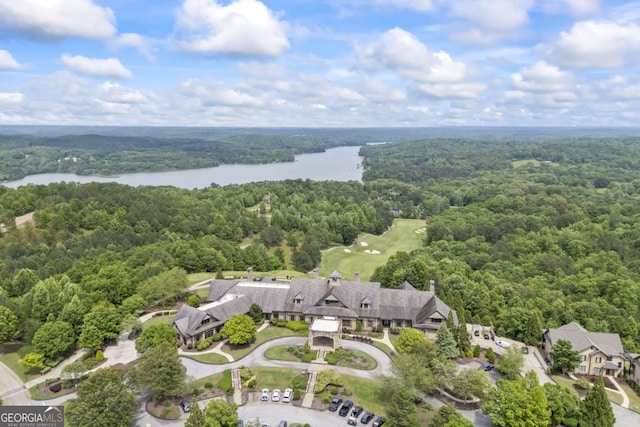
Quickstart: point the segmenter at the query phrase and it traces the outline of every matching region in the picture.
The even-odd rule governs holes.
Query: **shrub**
[[[322,403],[325,404],[329,404],[331,401],[331,397],[327,396],[324,396],[322,399]]]
[[[308,383],[308,379],[306,376],[302,375],[297,375],[299,376],[294,377],[291,382],[291,387],[295,390],[297,389],[302,390],[306,390],[307,385]]]
[[[363,330],[363,326],[361,321],[357,321],[356,324],[356,331],[357,333],[361,333]]]
[[[52,378],[48,379],[43,383],[48,386],[49,385],[59,381],[61,379],[57,377],[56,378]]]
[[[190,341],[187,345],[187,349],[193,349],[193,345]]]
[[[330,390],[330,394],[334,396],[338,394],[338,389],[334,388],[333,388]]]
[[[495,354],[493,350],[493,348],[489,348],[486,352],[486,357],[489,362],[493,364],[494,364],[496,359]]]
[[[294,400],[298,400],[301,399],[302,395],[302,394],[301,390],[297,389],[294,389],[293,394],[293,398]]]
[[[247,383],[247,387],[250,389],[254,389],[256,386],[257,381],[255,380],[257,379],[253,378]]]
[[[353,394],[352,390],[348,388],[344,387],[342,393],[344,396],[352,396]]]
[[[316,359],[317,355],[316,352],[309,352],[311,353],[305,354],[301,357],[301,361],[304,362],[309,363]]]
[[[217,342],[222,340],[222,335],[220,333],[216,333],[211,337],[212,341]]]
[[[192,391],[192,393],[193,397],[197,397],[201,394],[201,390],[198,388],[194,388]]]
[[[100,362],[104,360],[104,356],[102,350],[97,350],[95,357],[96,362]]]
[[[575,383],[578,387],[584,390],[588,390],[591,388],[591,384],[586,378],[580,377]]]
[[[478,357],[480,356],[481,351],[481,347],[478,345],[476,345],[473,349],[473,357],[477,358]]]
[[[390,334],[394,335],[398,335],[400,333],[400,329],[398,328],[390,328],[389,331]]]
[[[290,321],[286,322],[286,328],[291,330],[295,332],[298,332],[307,331],[309,326],[307,322],[301,321]]]
[[[73,387],[73,381],[69,380],[65,380],[62,384],[62,388],[65,389],[69,389]]]
[[[207,381],[206,383],[205,381],[204,387],[208,389],[212,389],[213,387],[213,383],[211,381]]]

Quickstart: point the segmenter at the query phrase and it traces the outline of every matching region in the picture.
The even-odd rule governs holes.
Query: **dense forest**
[[[388,288],[407,280],[423,288],[430,277],[436,280],[437,293],[455,308],[463,304],[467,320],[495,325],[498,333],[521,340],[529,327],[552,327],[574,320],[591,330],[619,332],[628,351],[639,351],[640,293],[640,202],[640,139],[623,137],[525,140],[502,138],[497,140],[436,138],[362,147],[365,163],[364,183],[313,182],[301,180],[188,190],[166,187],[130,187],[114,184],[71,184],[29,185],[15,190],[0,186],[0,221],[8,226],[0,238],[0,303],[16,318],[15,336],[29,342],[46,323],[66,321],[84,344],[92,335],[106,340],[110,335],[93,333],[92,311],[110,311],[119,319],[136,310],[162,301],[185,287],[185,272],[256,269],[263,271],[294,268],[306,272],[319,264],[322,248],[351,242],[362,232],[380,234],[391,225],[395,216],[426,219],[427,232],[423,248],[410,254],[398,253],[373,276]],[[35,223],[16,230],[14,217],[35,210]]]

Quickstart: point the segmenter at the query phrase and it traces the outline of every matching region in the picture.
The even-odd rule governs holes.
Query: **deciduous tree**
[[[479,399],[484,399],[492,386],[491,380],[489,378],[487,372],[474,369],[461,369],[451,382],[451,386],[455,395],[462,399],[468,400],[476,397]]]
[[[142,353],[146,352],[149,348],[157,346],[163,343],[166,343],[173,347],[177,347],[176,331],[173,326],[162,323],[157,323],[149,326],[148,328],[144,329],[140,337],[135,342],[135,347],[137,352]]]
[[[44,354],[40,353],[28,353],[20,360],[20,364],[25,367],[29,369],[39,369],[44,367],[44,362],[45,358]]]
[[[32,343],[39,352],[44,354],[46,358],[53,359],[68,352],[74,345],[76,340],[76,336],[72,327],[69,323],[62,321],[56,321],[54,322],[48,322],[42,325],[35,334],[33,338]]]
[[[571,342],[567,340],[558,340],[553,346],[553,348],[549,355],[551,359],[554,369],[559,370],[564,373],[573,371],[580,363],[580,357],[577,351],[573,350]]]
[[[77,398],[68,402],[65,407],[65,421],[69,427],[92,427],[100,425],[104,426],[127,427],[133,424],[136,405],[135,395],[127,388],[123,372],[110,368],[97,370],[78,386]]]
[[[500,356],[497,362],[496,368],[510,379],[512,380],[521,372],[524,365],[524,356],[520,348],[515,345],[511,345],[504,354]]]
[[[398,338],[394,344],[394,346],[399,353],[407,354],[413,351],[415,346],[422,343],[426,342],[425,336],[423,332],[417,329],[413,328],[404,328],[400,330]]]
[[[227,403],[226,401],[219,399],[212,399],[204,410],[205,422],[206,427],[237,427],[238,423],[237,405]]]
[[[239,314],[231,317],[224,325],[220,332],[224,338],[229,338],[229,343],[235,345],[247,344],[253,340],[257,331],[256,326],[252,318],[244,314]]]
[[[0,306],[0,344],[17,339],[19,336],[19,321],[17,316],[8,308],[4,306]]]

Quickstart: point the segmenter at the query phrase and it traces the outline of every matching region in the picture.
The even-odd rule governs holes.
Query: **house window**
[[[622,368],[622,362],[618,362],[617,364],[618,368]]]
[[[601,368],[594,368],[594,373],[595,375],[599,375],[601,372]]]
[[[370,304],[366,303],[361,303],[361,308],[364,309],[368,309],[370,308]]]
[[[607,356],[609,357],[606,357],[607,362],[608,361],[612,361],[612,357],[611,356]]]
[[[598,356],[595,359],[595,363],[601,363],[602,361],[602,357]]]
[[[432,323],[441,323],[445,320],[441,318],[432,318],[430,319]]]
[[[580,372],[586,372],[586,367],[584,365],[580,365],[578,368]]]
[[[205,331],[205,338],[208,338],[212,336],[213,334],[214,336],[214,329],[209,330]]]
[[[351,327],[352,321],[348,319],[344,319],[343,321],[342,319],[343,326],[346,327]]]
[[[401,320],[396,320],[396,327],[402,327],[403,325],[403,321]]]
[[[298,298],[294,299],[294,304],[297,304],[298,305],[302,303],[302,300]]]
[[[582,355],[581,357],[581,361],[583,361],[583,362],[587,360],[587,356],[586,355]]]
[[[201,325],[202,325],[206,324],[210,322],[211,318],[206,318],[201,321]]]
[[[326,301],[325,299],[325,305],[330,306],[337,306],[339,305],[339,301],[331,299],[327,299]]]

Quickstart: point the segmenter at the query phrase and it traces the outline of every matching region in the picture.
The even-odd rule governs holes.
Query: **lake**
[[[45,185],[55,182],[76,182],[80,183],[97,182],[115,182],[132,186],[172,186],[189,189],[209,187],[212,183],[220,185],[241,184],[262,181],[277,181],[289,179],[308,179],[318,181],[347,181],[352,180],[361,181],[363,171],[360,165],[363,158],[358,155],[359,147],[335,147],[322,153],[301,154],[296,156],[294,162],[247,165],[234,164],[208,168],[159,172],[137,173],[124,174],[112,177],[84,176],[62,173],[50,173],[31,175],[19,180],[6,182],[1,184],[11,188],[15,188],[29,184]]]

